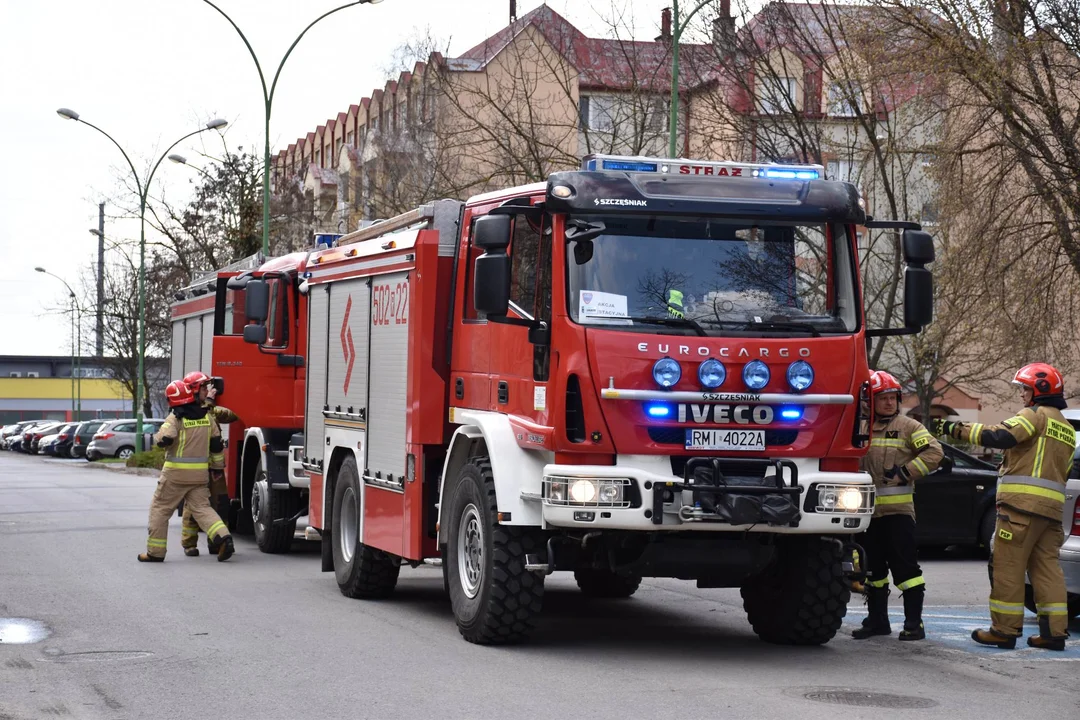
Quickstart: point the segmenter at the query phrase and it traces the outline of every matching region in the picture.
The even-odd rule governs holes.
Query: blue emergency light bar
[[[735,177],[788,180],[815,180],[824,177],[824,168],[818,165],[785,165],[678,159],[658,159],[639,157],[590,154],[583,159],[582,169],[588,171],[616,171],[678,175],[699,175],[721,177]]]

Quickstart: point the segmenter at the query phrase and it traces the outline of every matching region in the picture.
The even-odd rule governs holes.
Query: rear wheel
[[[135,453],[135,448],[128,446],[124,446],[119,449],[116,454],[116,457],[120,459],[126,460],[132,457]]]
[[[479,644],[502,644],[520,641],[526,637],[542,607],[544,577],[525,569],[526,553],[540,553],[544,549],[542,539],[534,529],[500,525],[497,520],[496,496],[491,468],[487,458],[475,458],[463,467],[451,492],[446,514],[449,522],[448,539],[444,560],[452,607],[460,633],[467,641]]]
[[[575,579],[582,593],[589,597],[609,599],[629,598],[638,590],[643,577],[638,574],[618,574],[607,569],[587,568],[580,568],[574,571]]]
[[[741,590],[745,610],[755,633],[767,642],[794,645],[821,645],[832,639],[841,626],[851,594],[842,572],[842,549],[822,539],[796,536],[778,539],[775,559],[762,573],[747,580]]]
[[[300,494],[294,490],[277,490],[270,488],[265,472],[260,472],[253,488],[251,502],[251,513],[256,542],[261,552],[274,554],[289,552],[296,527],[296,520],[292,519],[300,509]]]
[[[361,542],[360,521],[362,514],[361,486],[354,457],[350,455],[343,462],[339,470],[335,486],[331,534],[334,570],[340,591],[347,597],[369,599],[385,598],[392,593],[396,585],[400,569],[400,561],[397,556],[365,545]]]

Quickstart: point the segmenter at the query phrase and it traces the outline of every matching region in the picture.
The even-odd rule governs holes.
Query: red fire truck
[[[643,577],[679,577],[709,588],[740,587],[749,620],[758,636],[775,643],[826,643],[841,625],[849,595],[844,575],[851,535],[866,529],[875,502],[871,479],[859,470],[871,423],[865,337],[916,332],[931,319],[933,242],[912,222],[871,223],[854,185],[824,180],[821,166],[751,164],[590,155],[581,170],[555,173],[546,182],[428,206],[348,235],[329,248],[277,261],[280,268],[236,275],[217,287],[219,315],[243,293],[244,327],[236,319],[231,330],[257,354],[214,343],[214,370],[237,369],[227,395],[253,394],[249,402],[280,406],[280,422],[303,415],[303,433],[294,437],[285,480],[258,481],[270,495],[295,493],[294,473],[309,476],[307,519],[321,535],[323,571],[333,571],[342,594],[361,599],[391,595],[402,565],[440,564],[459,630],[472,643],[500,643],[525,637],[542,604],[545,576],[571,570],[584,594],[619,598],[634,594]],[[859,283],[857,228],[876,225],[897,231],[905,259],[905,328],[867,330]],[[296,382],[286,393],[263,380],[270,367]],[[277,520],[304,511],[278,499]]]

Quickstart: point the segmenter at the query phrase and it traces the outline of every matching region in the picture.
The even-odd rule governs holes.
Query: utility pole
[[[96,290],[97,294],[96,319],[96,354],[99,358],[103,357],[104,317],[103,313],[104,301],[104,257],[105,247],[104,224],[104,213],[105,203],[101,202],[99,206],[99,217],[97,237],[98,241],[97,280]]]

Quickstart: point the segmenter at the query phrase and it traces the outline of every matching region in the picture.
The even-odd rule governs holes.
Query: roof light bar
[[[614,171],[722,177],[736,177],[781,180],[816,180],[824,177],[824,167],[815,164],[799,165],[789,165],[679,159],[650,158],[646,157],[591,154],[583,158],[582,169],[588,171]]]

